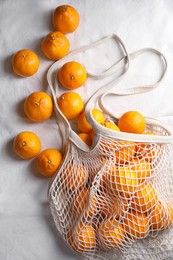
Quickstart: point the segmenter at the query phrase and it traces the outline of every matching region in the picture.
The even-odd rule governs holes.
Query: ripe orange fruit
[[[89,224],[79,223],[76,229],[72,235],[68,242],[72,246],[73,250],[79,252],[79,253],[88,252],[95,248],[96,244],[96,236],[94,228]]]
[[[67,188],[67,189],[72,190],[76,190],[81,187],[85,185],[88,175],[87,177],[87,172],[86,168],[82,165],[75,164],[71,163],[68,163],[62,173],[62,179]]]
[[[137,158],[135,158],[131,160],[128,166],[133,170],[137,172],[137,175],[140,180],[147,178],[151,176],[151,169],[152,171],[150,163],[149,163],[144,159],[140,159],[140,160]]]
[[[57,32],[52,32],[47,35],[42,41],[41,46],[41,48],[46,57],[50,59],[55,61],[60,59],[64,57],[64,56],[68,54],[70,48],[70,44],[69,41],[65,35],[60,32],[56,31]]]
[[[135,191],[139,185],[140,183],[136,172],[131,170],[129,167],[118,167],[115,165],[113,163],[109,170],[105,173],[104,177],[104,181],[107,187],[115,194],[121,197],[130,197]]]
[[[125,113],[124,113],[118,121],[118,125],[120,129],[120,131],[130,133],[140,134],[144,132],[146,126],[146,122],[145,119],[142,114],[136,111],[129,111]]]
[[[49,177],[54,175],[58,168],[62,160],[62,156],[61,152],[55,149],[52,149],[50,148],[43,151],[37,156],[36,161],[36,166],[38,171],[42,176]]]
[[[100,123],[98,124],[103,124],[105,120],[103,113],[98,109],[94,108],[92,111],[92,115],[96,122]]]
[[[80,95],[74,92],[69,92],[62,94],[58,99],[58,104],[60,109],[64,115],[68,120],[71,120],[76,118],[80,115],[84,108],[84,103]]]
[[[85,111],[83,111],[79,116],[77,119],[77,125],[80,131],[84,133],[90,133],[93,129],[92,127],[88,122],[86,118]]]
[[[41,145],[39,137],[34,133],[32,132],[25,131],[20,133],[15,137],[13,144],[13,148],[16,154],[23,159],[31,159],[35,157],[39,153],[41,149]]]
[[[87,78],[87,74],[85,69],[84,66],[79,63],[74,61],[70,61],[70,62],[65,63],[60,69],[57,76],[58,76],[58,79],[62,86],[66,88],[71,90],[76,89],[82,86],[85,82]]]
[[[93,142],[91,134],[85,133],[79,133],[78,135],[87,145],[91,147],[92,145],[92,140]]]
[[[98,231],[98,233],[101,244],[105,249],[118,247],[122,244],[123,244],[125,237],[124,227],[123,227],[122,223],[118,222],[117,220],[111,219],[109,220],[103,221],[100,225]]]
[[[82,187],[84,188],[82,188],[78,191],[74,201],[73,208],[76,215],[80,215],[84,209],[85,206],[88,200],[90,192],[88,188]]]
[[[153,230],[159,230],[163,228],[164,228],[166,220],[166,213],[163,205],[159,200],[158,202],[151,212],[150,217],[150,228]]]
[[[110,130],[120,131],[119,127],[114,123],[112,122],[106,121],[103,123],[103,127],[104,126],[107,128],[112,129]]]
[[[120,164],[129,163],[133,158],[135,154],[135,146],[134,142],[128,141],[118,141],[120,142],[115,142],[111,144],[112,146],[115,150],[115,155],[116,163]]]
[[[140,212],[144,212],[143,213],[147,212],[147,213],[151,211],[154,206],[155,206],[158,201],[158,197],[155,189],[152,185],[147,183],[143,183],[138,191],[136,191],[132,199],[132,208]]]
[[[19,51],[13,56],[12,61],[12,67],[15,73],[20,76],[24,77],[28,77],[34,75],[38,70],[40,63],[39,59],[36,53],[31,50],[27,49],[24,49]]]
[[[41,122],[48,119],[52,116],[53,110],[53,102],[51,96],[44,92],[34,92],[27,97],[24,104],[24,110],[28,118],[33,121],[37,122]]]
[[[74,7],[67,5],[62,5],[58,7],[57,7],[53,13],[52,19],[53,25],[55,29],[55,30],[59,31],[63,33],[70,33],[75,31],[79,24],[80,17],[77,11]]]
[[[134,211],[130,211],[126,216],[124,219],[123,226],[124,224],[124,228],[127,233],[131,238],[135,239],[139,238],[143,238],[147,236],[149,231],[149,221],[147,216],[145,213],[141,213]]]

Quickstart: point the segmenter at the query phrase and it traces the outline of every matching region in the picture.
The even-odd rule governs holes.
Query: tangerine
[[[47,93],[43,92],[34,92],[27,97],[24,104],[24,109],[25,113],[30,120],[37,122],[41,122],[48,119],[52,116],[53,112],[53,101],[51,97]]]
[[[137,174],[138,178],[142,180],[143,178],[143,180],[150,177],[151,175],[151,167],[150,163],[149,163],[144,159],[139,160],[138,158],[133,158],[128,165],[131,169],[137,172]]]
[[[15,138],[13,142],[13,148],[16,154],[23,159],[31,159],[38,155],[41,149],[41,143],[39,138],[35,133],[27,131],[22,131],[24,132],[19,133]]]
[[[132,208],[140,212],[144,212],[143,213],[147,212],[147,213],[151,211],[156,205],[158,201],[158,197],[155,189],[153,186],[153,185],[147,183],[143,183],[138,191],[136,191],[132,199]]]
[[[53,176],[57,170],[60,165],[60,164],[62,161],[62,155],[60,151],[52,148],[50,148],[43,151],[37,156],[36,161],[36,166],[38,171],[42,176],[49,177]]]
[[[92,127],[88,122],[86,118],[85,111],[83,111],[79,116],[77,119],[77,125],[80,131],[84,133],[90,133],[93,129]]]
[[[104,126],[107,128],[112,129],[110,130],[120,131],[119,127],[114,123],[112,122],[106,121],[103,123],[103,127]]]
[[[126,216],[123,223],[124,224],[124,228],[127,233],[131,238],[135,239],[139,238],[143,238],[147,236],[149,231],[149,221],[147,215],[144,213],[142,213],[134,211],[130,211]]]
[[[85,69],[83,65],[78,62],[72,61],[65,63],[60,69],[58,73],[58,79],[62,86],[66,88],[71,90],[76,89],[80,87],[85,83],[87,78],[87,74]]]
[[[75,8],[71,6],[67,5],[60,5],[62,6],[58,6],[54,11],[52,17],[53,27],[54,25],[55,30],[59,31],[63,33],[69,33],[74,32],[77,28],[79,24],[79,20],[80,20],[79,14]]]
[[[105,120],[103,113],[98,109],[94,108],[92,111],[92,115],[96,122],[100,124],[103,124]]]
[[[43,39],[41,44],[41,48],[46,57],[50,59],[55,61],[60,59],[67,55],[69,51],[70,47],[70,44],[68,38],[62,33],[58,31],[54,31],[56,32],[51,32]]]
[[[31,50],[27,49],[25,49],[18,51],[12,58],[12,67],[15,73],[20,76],[24,77],[28,77],[34,75],[38,70],[40,63],[39,59],[36,53]]]
[[[72,246],[73,250],[79,252],[79,253],[88,252],[95,248],[96,244],[96,236],[94,228],[89,224],[85,224],[81,222],[82,223],[79,223],[75,231],[72,235],[70,239],[69,240],[69,244]]]
[[[118,124],[120,131],[129,133],[142,134],[144,131],[146,126],[146,122],[144,116],[140,113],[136,111],[128,111],[122,115],[118,121]]]
[[[84,103],[80,95],[74,92],[69,92],[62,94],[58,99],[58,105],[61,111],[68,120],[71,120],[76,118],[80,115],[84,108]]]
[[[85,133],[79,133],[78,135],[87,145],[91,147],[92,145],[93,139],[91,134]]]
[[[63,181],[65,184],[67,188],[67,189],[72,190],[76,190],[81,187],[86,183],[87,177],[87,172],[86,168],[82,165],[75,164],[71,163],[68,163],[63,171],[62,176]]]
[[[121,223],[114,219],[112,219],[104,221],[100,224],[98,232],[100,240],[101,240],[101,244],[105,249],[118,247],[122,244],[123,244],[125,237],[124,227],[123,227],[122,223]]]
[[[132,171],[129,167],[117,167],[116,165],[112,164],[112,165],[109,170],[108,170],[104,176],[104,181],[106,185],[113,193],[113,194],[117,195],[121,197],[125,197],[127,198],[131,196],[135,191],[139,185],[140,184],[136,171]]]

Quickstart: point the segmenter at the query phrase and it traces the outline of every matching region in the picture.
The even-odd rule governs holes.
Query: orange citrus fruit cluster
[[[31,159],[36,157],[36,166],[39,173],[43,176],[48,177],[53,176],[59,167],[61,163],[62,159],[62,155],[60,151],[56,149],[52,148],[47,148],[49,149],[43,150],[40,154],[41,148],[41,142],[39,137],[35,133],[28,131],[23,131],[14,138],[13,145],[14,152],[22,159]],[[33,92],[25,99],[24,106],[24,111],[29,120],[33,122],[42,122],[49,119],[53,113],[53,101],[50,95],[45,92]]]
[[[94,193],[90,191],[90,175],[92,180],[97,173],[98,169],[95,172],[90,169],[89,176],[86,168],[82,164],[82,171],[78,165],[68,166],[68,174],[64,171],[65,184],[68,192],[76,192],[72,204],[73,214],[79,221],[69,235],[68,242],[74,250],[80,253],[87,252],[94,250],[97,245],[104,249],[119,248],[126,246],[126,240],[134,241],[146,237],[153,232],[157,232],[169,228],[173,222],[173,208],[171,203],[162,201],[159,197],[158,193],[153,181],[155,176],[155,168],[157,168],[157,163],[155,159],[163,147],[159,144],[155,144],[127,141],[115,141],[111,138],[110,142],[100,143],[100,148],[103,154],[100,165],[99,171],[104,168],[102,176],[100,180],[100,186],[98,191]],[[86,119],[85,110],[77,118],[77,124],[80,131],[82,132],[81,137],[90,147],[91,143],[87,135],[92,133],[93,129]],[[104,126],[116,131],[122,131],[121,124],[117,125],[111,121],[106,121],[104,115],[100,110],[94,109],[92,114],[96,121]],[[139,134],[143,133],[147,135],[154,135],[157,133],[145,131],[147,125],[142,122],[137,120],[135,127],[141,129],[135,132]],[[134,133],[132,129],[126,132]],[[113,159],[110,164],[110,155]],[[132,112],[133,115],[140,114]],[[143,115],[139,115],[143,120]],[[109,166],[105,167],[106,163]]]
[[[87,169],[84,165],[72,163],[67,165],[63,171],[62,176],[67,191],[73,194],[71,203],[72,213],[77,221],[68,236],[68,242],[73,249],[79,253],[88,252],[94,250],[97,245],[104,249],[119,248],[126,246],[127,240],[132,241],[146,237],[153,232],[157,232],[169,228],[173,222],[173,206],[169,203],[165,203],[159,199],[156,187],[151,182],[147,182],[148,176],[151,176],[152,169],[149,163],[142,160],[132,160],[128,166],[119,166],[115,162],[108,166],[104,172],[100,181],[100,189],[94,192],[90,190],[89,179]],[[108,161],[105,159],[103,168]],[[146,162],[146,168],[144,166]]]
[[[71,33],[75,31],[79,24],[80,18],[79,14],[75,8],[69,5],[61,5],[56,8],[53,12],[52,17],[52,24],[54,31],[50,32],[49,34],[45,36],[41,43],[41,49],[45,56],[50,59],[55,61],[60,59],[67,55],[70,49],[70,43],[68,39],[65,34]],[[20,76],[24,77],[28,77],[34,75],[38,71],[40,63],[38,56],[35,52],[29,49],[22,49],[15,54],[12,59],[12,67],[15,73]]]
[[[55,9],[52,15],[52,24],[55,31],[50,32],[41,42],[41,49],[47,58],[55,61],[60,59],[67,55],[69,51],[70,47],[70,43],[68,39],[65,34],[74,32],[77,28],[79,24],[79,15],[77,11],[74,7],[67,5],[62,5]],[[62,155],[60,151],[53,148],[49,148],[41,152],[41,142],[39,137],[35,133],[28,131],[23,131],[16,135],[13,142],[13,147],[14,151],[20,158],[25,159],[31,159],[36,157],[36,166],[40,175],[48,177],[54,175],[56,171],[60,165],[62,160]],[[48,93],[41,91],[36,91],[27,96],[24,103],[24,111],[29,120],[33,122],[42,122],[46,120],[50,119],[53,113],[53,102],[52,98]],[[12,67],[14,71],[18,76],[25,77],[33,76],[38,70],[40,65],[40,61],[37,54],[33,51],[28,49],[24,49],[17,52],[12,58]],[[81,106],[81,109],[83,109],[83,101],[79,100],[78,104],[73,104],[75,108],[75,106]],[[69,98],[66,96],[65,101]],[[71,113],[75,115],[75,112]]]

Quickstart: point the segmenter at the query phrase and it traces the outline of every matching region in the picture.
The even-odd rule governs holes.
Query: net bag
[[[84,259],[168,259],[173,248],[173,186],[172,157],[173,153],[172,136],[169,130],[157,120],[150,118],[146,118],[147,125],[144,134],[133,134],[115,131],[106,128],[95,121],[92,115],[92,110],[96,105],[100,107],[108,121],[117,122],[113,114],[106,106],[104,99],[107,94],[128,95],[145,92],[154,88],[163,80],[167,66],[165,57],[157,50],[148,48],[129,54],[120,38],[116,35],[112,35],[90,45],[79,48],[72,52],[60,61],[54,63],[49,70],[47,75],[48,83],[52,92],[58,124],[62,135],[64,154],[64,160],[50,184],[48,195],[52,215],[57,229],[68,245]],[[93,48],[111,38],[117,41],[123,53],[123,57],[106,71],[98,75],[88,73],[88,77],[99,79],[107,77],[122,69],[121,74],[100,89],[90,98],[85,107],[86,118],[94,130],[94,143],[90,149],[72,129],[69,123],[59,109],[57,101],[59,87],[56,78],[57,71],[63,63],[77,53]],[[126,89],[112,89],[128,72],[130,61],[146,51],[153,52],[158,55],[163,65],[163,73],[159,81],[153,85]]]

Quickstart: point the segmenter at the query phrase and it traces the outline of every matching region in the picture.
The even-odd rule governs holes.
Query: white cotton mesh
[[[173,188],[172,161],[173,147],[171,143],[158,143],[123,141],[111,136],[97,134],[98,138],[97,144],[90,152],[86,152],[80,149],[70,141],[67,154],[63,163],[56,175],[50,187],[49,194],[49,200],[55,224],[60,233],[64,239],[71,248],[85,259],[158,259],[165,256],[169,259],[169,252],[173,247],[172,241],[173,235],[173,229],[171,228],[173,221]],[[147,126],[147,131],[151,131],[158,135],[164,136],[168,135],[167,131],[163,128],[159,126]]]

